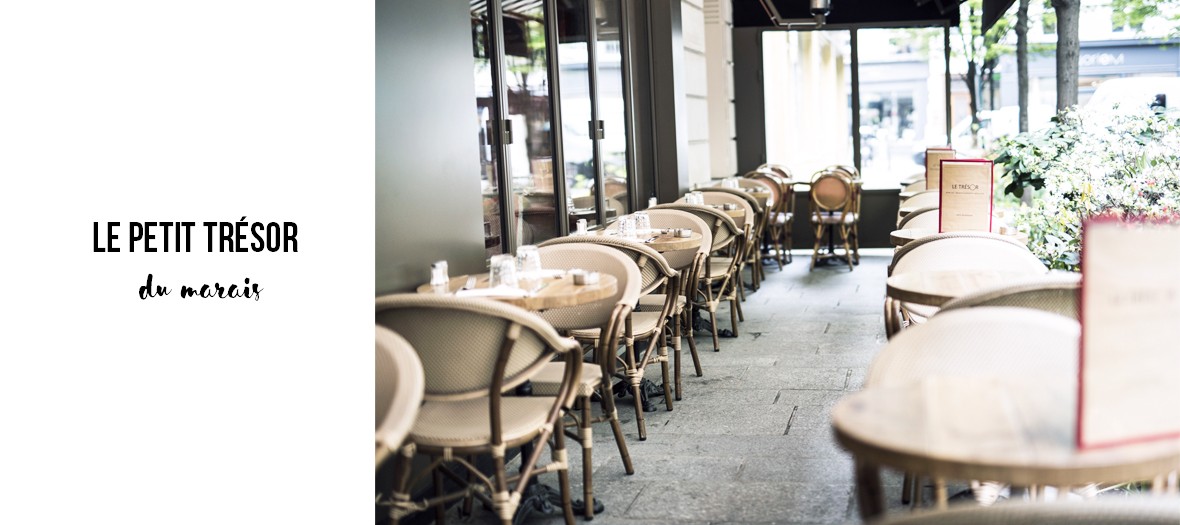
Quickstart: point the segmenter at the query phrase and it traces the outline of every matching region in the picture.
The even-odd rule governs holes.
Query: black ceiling
[[[916,22],[922,24],[939,24],[948,19],[953,26],[959,23],[958,5],[963,0],[831,0],[831,10],[826,23],[835,25],[852,24],[894,24],[898,22]],[[773,27],[772,22],[760,0],[733,0],[733,22],[735,27]],[[773,2],[780,15],[785,18],[810,18],[809,8],[810,0],[765,0]]]

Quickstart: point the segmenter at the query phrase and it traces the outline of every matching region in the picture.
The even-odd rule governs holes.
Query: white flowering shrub
[[[1030,205],[1022,204],[1013,215],[1017,228],[1028,233],[1030,250],[1052,268],[1077,271],[1080,258],[1081,224],[1085,218],[1100,214],[1153,218],[1175,217],[1180,210],[1180,122],[1175,115],[1143,108],[1105,113],[1088,113],[1084,110],[1070,109],[1055,117],[1053,126],[1040,132],[1026,133],[1002,140],[997,144],[995,161],[1004,171],[1005,193],[1020,197],[1030,187],[1033,191]]]

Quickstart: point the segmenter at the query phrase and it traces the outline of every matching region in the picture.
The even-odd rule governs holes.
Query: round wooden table
[[[483,297],[514,305],[525,309],[534,311],[579,305],[609,297],[617,291],[617,279],[612,275],[601,273],[599,283],[591,285],[575,285],[571,276],[543,277],[543,287],[535,293],[524,296],[492,295],[479,295]],[[449,293],[454,293],[464,287],[470,276],[464,275],[449,279],[448,287]],[[486,289],[488,284],[488,273],[475,275],[474,289]],[[418,293],[433,293],[431,285],[427,283],[418,287]]]
[[[899,248],[915,240],[932,235],[938,234],[938,230],[925,228],[906,228],[891,232],[890,237],[890,243]],[[1001,233],[1001,227],[997,224],[993,224],[992,233],[1004,235],[1011,237],[1022,244],[1028,245],[1028,236],[1022,232],[1013,230],[1014,233]]]
[[[619,236],[617,230],[597,230],[594,235],[607,236],[646,245],[660,253],[698,248],[701,244],[703,238],[700,233],[693,231],[690,237],[678,237],[673,233],[656,230],[643,234],[636,238],[627,238]]]
[[[1046,485],[1064,487],[1104,482],[1115,483],[1158,479],[1180,469],[1180,438],[1090,450],[1078,450],[1075,445],[1077,378],[1064,374],[1003,378],[931,377],[907,386],[892,388],[870,388],[842,399],[830,413],[836,440],[855,457],[857,484],[862,516],[867,519],[884,511],[878,466],[885,466],[934,478],[940,502],[945,500],[945,480],[991,480],[1027,487]]]
[[[1017,281],[1023,281],[1029,278],[1048,274],[1039,274],[1026,272],[1004,271],[976,269],[966,269],[950,271],[912,272],[895,275],[888,278],[886,284],[886,295],[902,302],[933,306],[939,306],[955,298],[986,289],[998,287]]]

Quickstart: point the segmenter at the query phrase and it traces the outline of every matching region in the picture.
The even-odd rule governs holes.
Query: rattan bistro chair
[[[679,203],[657,205],[654,209],[672,209],[690,213],[698,217],[710,227],[712,244],[708,253],[729,252],[730,258],[714,260],[713,254],[708,258],[698,278],[696,293],[691,302],[694,308],[703,308],[709,312],[712,330],[712,338],[715,352],[719,350],[719,338],[716,315],[720,302],[724,300],[729,302],[733,335],[738,336],[737,323],[741,312],[736,290],[740,284],[737,272],[739,258],[733,255],[743,253],[745,237],[743,232],[729,216],[711,207]]]
[[[1046,274],[1048,268],[1023,245],[1009,237],[985,232],[951,232],[931,235],[912,241],[896,251],[888,270],[889,276],[907,272],[986,269],[1024,274],[1033,277]],[[884,318],[887,336],[891,337],[900,330],[905,323],[920,323],[938,311],[936,307],[901,303],[886,296]]]
[[[781,271],[783,264],[790,263],[791,235],[790,229],[793,224],[793,203],[794,197],[793,184],[777,175],[759,170],[747,173],[745,177],[762,183],[771,190],[773,203],[766,211],[763,241],[767,252],[773,249],[776,262]]]
[[[943,315],[947,312],[967,308],[987,306],[1002,306],[1034,309],[1054,313],[1074,319],[1079,319],[1078,303],[1080,290],[1080,281],[1076,274],[1056,275],[1049,276],[983,291],[954,299],[943,305],[938,314]]]
[[[622,335],[627,354],[623,360],[625,377],[630,381],[633,389],[638,388],[646,367],[653,363],[660,362],[664,381],[665,403],[668,410],[673,410],[672,389],[668,351],[668,337],[665,331],[667,321],[675,307],[676,295],[664,294],[664,302],[658,311],[633,311],[627,321]],[[671,267],[660,253],[645,245],[617,238],[601,236],[569,236],[550,240],[540,246],[544,249],[560,246],[584,247],[592,245],[614,249],[633,261],[640,272],[640,297],[653,293],[667,285],[678,290],[680,273]],[[594,340],[598,338],[599,329],[573,330],[572,335],[580,339]],[[641,353],[637,351],[638,343],[646,342],[646,347]],[[580,262],[577,258],[570,258],[570,264],[576,264]],[[637,298],[633,305],[639,305]]]
[[[743,191],[729,188],[709,187],[700,189],[706,205],[720,205],[733,204],[744,211],[744,216],[733,219],[738,228],[742,230],[745,238],[744,249],[742,253],[733,255],[739,258],[737,271],[740,276],[748,266],[751,272],[751,287],[756,290],[759,286],[762,274],[761,267],[761,260],[758,254],[758,246],[763,218],[764,209],[754,198]],[[723,265],[728,262],[725,257],[715,259],[714,263]],[[739,286],[738,291],[739,298],[744,302],[744,288]]]
[[[376,466],[380,466],[390,453],[397,450],[412,427],[422,402],[425,390],[425,378],[421,362],[411,345],[403,338],[387,328],[375,326],[375,417]]]
[[[589,244],[575,245],[541,246],[539,250],[544,266],[553,269],[580,269],[599,272],[616,277],[617,289],[613,295],[591,303],[547,310],[539,314],[561,331],[576,334],[583,331],[581,341],[588,343],[592,351],[592,363],[583,364],[577,388],[578,411],[568,412],[569,421],[563,426],[577,428],[577,435],[570,435],[581,444],[583,455],[583,487],[586,518],[593,518],[593,440],[592,427],[594,423],[609,422],[626,474],[634,474],[634,469],[619,419],[612,388],[618,367],[617,351],[640,291],[640,272],[634,262],[611,248]],[[533,379],[534,392],[547,393],[559,388],[564,369],[562,363],[552,363],[545,366]],[[597,394],[602,412],[600,416],[593,416],[591,400]]]
[[[926,229],[938,231],[939,227],[939,206],[930,206],[917,209],[899,220],[897,227],[899,229]]]
[[[394,524],[409,513],[435,507],[437,524],[446,519],[443,504],[473,495],[488,504],[503,524],[510,525],[525,487],[534,476],[544,472],[557,471],[566,523],[573,522],[564,434],[554,431],[563,411],[571,407],[582,365],[577,343],[558,334],[545,320],[520,308],[485,299],[472,299],[424,294],[395,294],[376,298],[376,323],[400,333],[416,350],[422,361],[426,385],[425,401],[406,440],[394,456],[394,488],[390,511]],[[555,396],[504,396],[533,376],[555,356],[564,356],[565,374]],[[508,475],[505,469],[506,451],[537,440],[544,442],[553,437],[552,461],[541,469],[536,466],[543,447],[537,446],[529,457],[522,457],[520,474]],[[415,486],[427,473],[433,477],[435,496],[421,501],[411,501]],[[482,473],[467,457],[489,453],[494,464],[490,476]],[[413,459],[416,453],[431,457],[428,466],[411,479]],[[443,478],[464,484],[461,490],[444,494]],[[462,467],[463,476],[451,470],[452,466]],[[474,476],[475,483],[464,482]]]
[[[855,212],[856,198],[851,180],[841,172],[826,170],[815,175],[811,184],[810,194],[811,222],[815,230],[815,241],[810,269],[814,269],[818,259],[835,256],[834,254],[820,254],[824,233],[834,228],[838,231],[845,251],[844,256],[851,272],[854,262],[854,252],[849,243],[852,225],[857,219]]]
[[[932,376],[949,376],[959,378],[1016,377],[1024,376],[1041,377],[1052,375],[1076,376],[1076,351],[1080,328],[1077,321],[1049,313],[1018,308],[988,307],[984,308],[963,308],[938,314],[919,327],[898,333],[877,355],[870,366],[864,384],[864,389],[903,387]],[[911,495],[918,496],[915,477],[907,473],[903,486],[902,501],[908,503]]]
[[[669,209],[653,209],[648,211],[652,226],[656,228],[666,228],[689,229],[702,236],[701,245],[694,249],[668,251],[662,254],[669,265],[680,273],[679,290],[669,290],[666,286],[663,293],[652,293],[640,297],[638,309],[648,311],[662,309],[667,299],[664,294],[673,293],[676,297],[671,318],[674,365],[675,399],[682,399],[681,344],[682,335],[686,334],[696,376],[701,377],[703,372],[692,329],[692,313],[688,305],[690,300],[695,296],[700,275],[704,268],[712,243],[712,234],[707,225],[698,217],[690,213]]]

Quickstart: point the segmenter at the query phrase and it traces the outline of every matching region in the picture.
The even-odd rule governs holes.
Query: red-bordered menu
[[[991,232],[994,201],[993,162],[985,159],[944,159],[940,162],[939,211],[939,232],[970,231]]]
[[[1080,304],[1081,327],[1076,440],[1079,448],[1094,448],[1180,437],[1180,263],[1180,222],[1126,221],[1116,218],[1103,217],[1088,220],[1083,224],[1082,277]]]
[[[933,190],[938,189],[940,184],[940,161],[946,159],[953,159],[955,156],[955,151],[950,146],[928,147],[925,154],[926,174],[926,190]]]

